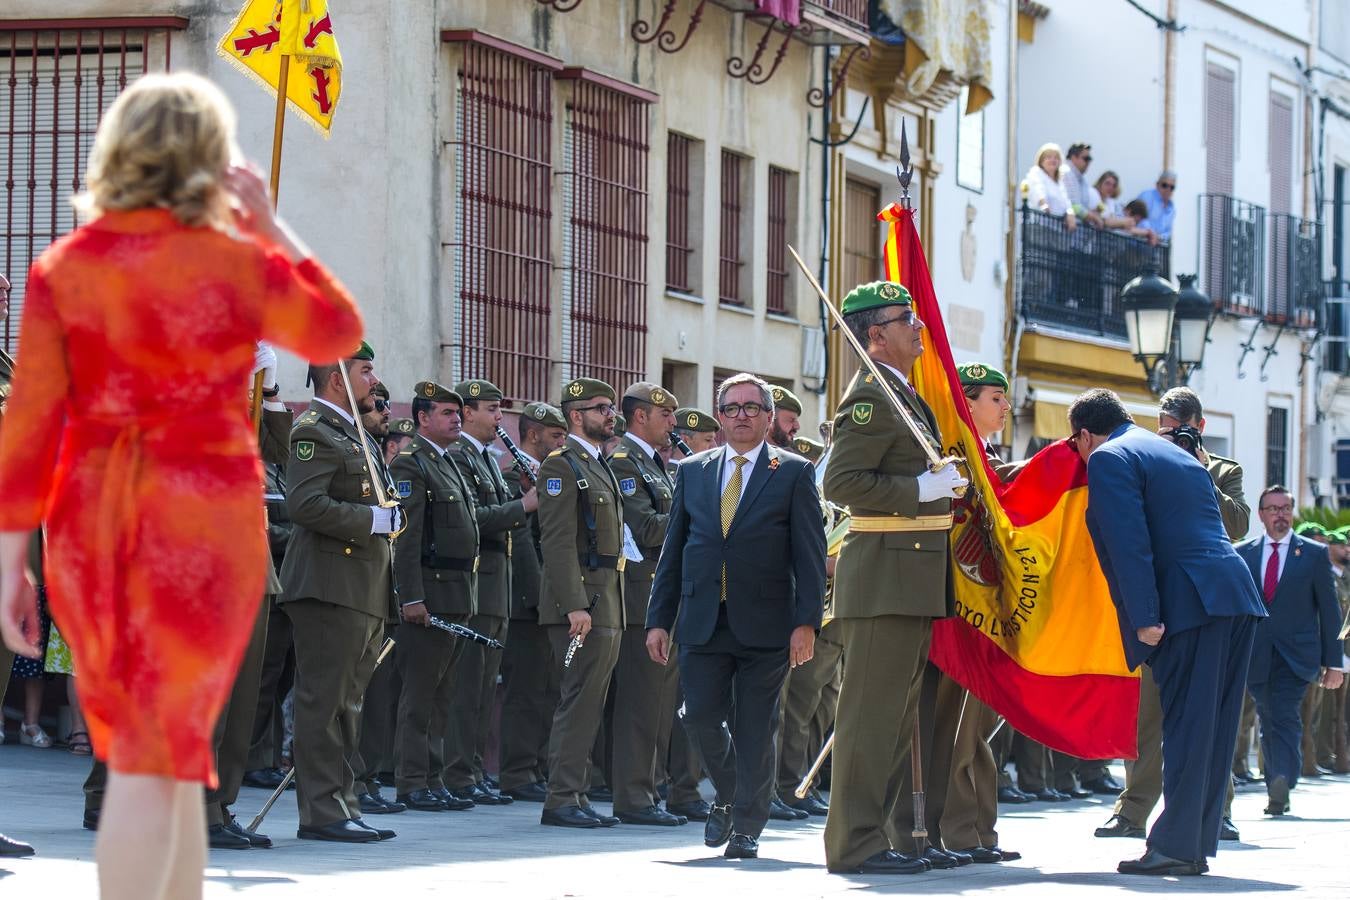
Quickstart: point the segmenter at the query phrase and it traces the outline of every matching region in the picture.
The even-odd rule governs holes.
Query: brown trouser
[[[452,790],[460,790],[483,781],[488,735],[503,651],[489,648],[475,642],[466,642],[452,665],[451,677],[457,687],[453,695],[446,735],[446,764],[442,777],[446,787]],[[468,620],[469,627],[491,638],[505,642],[507,634],[507,618],[499,616],[476,614]]]
[[[546,629],[534,619],[514,618],[509,623],[509,638],[502,656],[501,668],[504,684],[504,694],[501,717],[499,780],[501,791],[507,792],[545,780],[550,726],[558,702],[560,666],[556,665]]]
[[[569,667],[562,668],[570,640],[568,625],[550,625],[547,630],[561,674],[560,702],[554,716],[550,735],[548,793],[545,803],[546,810],[568,806],[588,806],[586,792],[590,782],[591,756],[603,715],[605,700],[612,674],[619,656],[620,630],[613,628],[592,628],[581,647],[575,653]]]
[[[956,735],[946,801],[940,820],[940,833],[945,846],[951,849],[964,850],[976,847],[995,847],[999,843],[996,829],[997,813],[998,768],[988,739],[1001,722],[998,714],[969,693]]]
[[[281,708],[294,676],[294,662],[291,624],[283,609],[274,603],[269,603],[266,640],[260,670],[260,678],[247,769],[254,770],[276,767],[281,764],[284,736]]]
[[[1245,694],[1234,755],[1233,768],[1233,774],[1250,775],[1249,761],[1256,722],[1256,708],[1254,699],[1249,691]],[[1258,760],[1259,767],[1264,768],[1263,764]]]
[[[794,792],[811,767],[820,751],[824,738],[817,734],[818,720],[833,722],[835,708],[831,705],[826,716],[820,716],[827,690],[834,680],[840,665],[843,649],[837,641],[837,631],[830,625],[822,629],[816,641],[814,655],[807,663],[791,669],[785,683],[781,705],[782,714],[777,773],[777,791],[779,796],[788,802],[795,800]]]
[[[1350,749],[1347,745],[1346,705],[1348,696],[1347,683],[1343,682],[1341,687],[1333,691],[1322,689],[1317,736],[1317,760],[1319,764],[1339,774],[1350,772]]]
[[[453,663],[467,642],[439,629],[404,623],[397,628],[397,664],[402,684],[397,710],[396,795],[401,796],[418,790],[444,788],[441,775],[444,766],[444,736],[452,698],[457,686],[452,677]],[[445,615],[446,621],[462,625],[468,623],[467,615]]]
[[[663,721],[668,722],[673,714],[677,694],[678,666],[656,664],[647,652],[645,626],[627,627],[621,632],[619,652],[613,675],[614,703],[611,731],[612,751],[612,771],[608,772],[615,814],[636,811],[659,805],[660,799],[656,791],[656,760]]]
[[[672,646],[669,665],[676,667],[677,689],[674,713],[670,716],[661,741],[658,746],[669,748],[668,763],[666,770],[670,783],[667,798],[667,806],[697,803],[703,800],[699,788],[703,777],[703,765],[697,750],[685,729],[679,713],[683,703],[683,696],[678,683],[678,668],[676,662],[676,648]]]
[[[354,774],[354,789],[357,795],[377,792],[380,773],[391,773],[396,764],[395,732],[402,681],[397,664],[398,652],[395,648],[390,659],[373,671],[363,697],[358,736],[357,750],[349,761]],[[378,640],[382,646],[384,638],[395,638],[397,625],[386,623]]]
[[[222,825],[227,808],[235,803],[246,769],[256,711],[263,655],[266,643],[268,616],[272,605],[270,597],[264,597],[256,615],[253,629],[230,694],[216,724],[214,735],[218,784],[216,788],[205,792],[206,813],[208,825]]]
[[[937,847],[947,846],[940,826],[945,810],[955,748],[957,730],[967,692],[930,662],[925,667],[921,688],[919,709],[922,789],[925,794],[923,829],[927,831],[927,844]],[[914,835],[915,821],[912,797],[915,788],[912,765],[905,765],[900,795],[912,802],[898,804],[895,811],[893,845],[896,850],[910,855],[920,852]]]

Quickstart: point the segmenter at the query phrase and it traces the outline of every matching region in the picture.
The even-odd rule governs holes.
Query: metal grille
[[[845,206],[843,282],[839,287],[842,294],[857,285],[875,281],[883,277],[882,246],[881,228],[876,216],[881,207],[880,191],[875,185],[849,178],[846,183]]]
[[[1270,291],[1265,311],[1266,319],[1294,327],[1312,327],[1316,326],[1324,288],[1320,268],[1321,227],[1316,222],[1289,215],[1270,215],[1268,219],[1270,226]]]
[[[1266,212],[1263,208],[1224,194],[1202,194],[1199,198],[1201,227],[1201,249],[1203,289],[1223,312],[1243,316],[1253,316],[1266,314],[1264,277]]]
[[[1267,436],[1266,485],[1288,485],[1287,474],[1288,442],[1288,426],[1289,410],[1278,407],[1269,407],[1267,419]]]
[[[1321,362],[1321,371],[1343,375],[1350,374],[1350,284],[1332,280],[1325,284],[1326,297],[1322,319]]]
[[[862,28],[867,28],[869,20],[868,9],[868,0],[817,0],[816,4],[828,13],[850,22]]]
[[[1233,178],[1235,147],[1235,113],[1236,75],[1232,70],[1209,62],[1206,69],[1205,121],[1206,169],[1206,192],[1214,194],[1230,194],[1233,190]]]
[[[789,279],[787,245],[792,238],[790,216],[793,180],[791,172],[771,166],[769,170],[767,221],[767,289],[766,312],[784,315],[788,314]]]
[[[478,43],[465,43],[461,62],[454,146],[458,165],[456,170],[454,252],[455,285],[451,368],[456,379],[491,378],[509,398],[528,400],[549,397],[551,258],[551,146],[553,71],[535,61]]]
[[[746,167],[744,157],[724,149],[721,156],[719,260],[719,302],[743,306],[742,273],[744,263],[742,245],[742,182]]]
[[[0,85],[0,171],[3,175],[3,195],[0,199],[0,274],[6,274],[13,285],[9,318],[0,329],[0,345],[17,356],[20,323],[29,266],[49,245],[78,224],[70,199],[83,188],[85,169],[98,121],[119,92],[149,69],[169,68],[172,29],[161,20],[129,20],[114,27],[74,20],[69,27],[24,29],[21,22],[0,23],[0,68],[5,82]]]
[[[1024,201],[1022,205],[1017,288],[1021,311],[1028,320],[1093,335],[1123,338],[1127,335],[1119,291],[1131,278],[1151,270],[1170,277],[1170,248],[1166,243],[1151,247],[1146,241],[1129,235],[1082,226],[1070,234],[1065,228],[1062,218],[1032,208]]]
[[[602,84],[578,78],[567,107],[565,208],[566,244],[563,334],[564,380],[582,375],[600,379],[620,389],[644,376],[647,327],[647,169],[649,150],[649,101]]]
[[[670,290],[692,293],[691,264],[694,252],[690,226],[692,175],[690,155],[698,142],[672,131],[668,136],[667,161],[667,217],[666,285]]]

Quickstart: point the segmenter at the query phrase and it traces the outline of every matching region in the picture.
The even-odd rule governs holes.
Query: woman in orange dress
[[[260,462],[246,398],[257,340],[265,339],[316,362],[338,359],[359,343],[363,326],[352,297],[273,217],[265,186],[253,171],[235,166],[234,113],[219,90],[199,77],[183,74],[145,77],[125,91],[107,112],[95,137],[83,203],[96,218],[50,246],[32,266],[25,295],[18,366],[0,437],[0,634],[17,653],[35,655],[35,595],[23,569],[28,534],[43,521],[48,534],[46,569],[49,603],[70,644],[93,748],[111,769],[96,847],[103,898],[199,897],[205,856],[202,785],[216,783],[211,736],[252,629],[268,563]]]

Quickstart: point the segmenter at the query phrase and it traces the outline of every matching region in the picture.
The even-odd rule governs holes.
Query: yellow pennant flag
[[[286,98],[289,106],[327,137],[340,96],[342,61],[326,0],[248,0],[218,45],[219,53],[276,95],[283,63],[287,65]]]

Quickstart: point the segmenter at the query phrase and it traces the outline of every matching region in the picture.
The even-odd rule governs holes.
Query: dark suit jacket
[[[752,470],[727,536],[723,538],[720,519],[721,475],[727,448],[714,448],[680,462],[664,545],[655,573],[645,626],[673,631],[678,642],[690,646],[706,644],[713,634],[719,613],[723,564],[727,572],[727,621],[735,637],[744,646],[763,648],[787,647],[792,630],[803,625],[820,628],[824,600],[826,545],[813,466],[801,457],[765,444]]]
[[[1253,684],[1264,683],[1268,677],[1272,648],[1277,649],[1298,676],[1309,683],[1316,680],[1322,666],[1341,668],[1342,651],[1338,641],[1340,616],[1327,548],[1320,543],[1290,534],[1291,542],[1285,550],[1288,554],[1267,619],[1257,627],[1248,679]],[[1238,545],[1237,550],[1249,568],[1255,583],[1262,584],[1264,576],[1261,566],[1263,535]]]
[[[1087,523],[1117,611],[1126,658],[1132,669],[1146,661],[1155,649],[1137,640],[1136,629],[1163,624],[1166,637],[1205,624],[1211,617],[1244,615],[1265,616],[1265,607],[1248,570],[1227,539],[1210,474],[1193,456],[1152,432],[1128,424],[1116,430],[1089,458]]]

